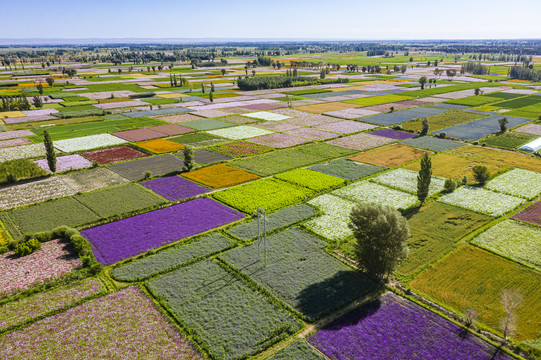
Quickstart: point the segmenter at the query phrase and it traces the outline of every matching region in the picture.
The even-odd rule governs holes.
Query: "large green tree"
[[[349,226],[356,239],[354,246],[354,250],[356,259],[361,266],[365,268],[367,272],[381,279],[393,272],[396,268],[409,254],[409,249],[407,246],[407,240],[410,235],[408,223],[404,217],[396,210],[391,207],[387,206],[369,203],[359,203],[351,210]]]
[[[418,174],[417,179],[417,196],[422,206],[428,196],[429,192],[429,188],[431,180],[432,174],[431,165],[431,159],[426,152],[421,161],[421,168]]]

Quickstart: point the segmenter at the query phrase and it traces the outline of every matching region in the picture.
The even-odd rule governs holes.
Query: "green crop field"
[[[60,199],[20,208],[5,212],[0,214],[2,221],[8,229],[14,238],[21,238],[23,234],[52,230],[53,228],[64,225],[73,227],[98,220],[99,216],[75,199],[73,197]]]
[[[43,128],[39,128],[32,131],[37,134],[29,138],[35,142],[43,142],[43,131],[47,130],[51,136],[52,140],[59,140],[85,136],[135,129],[166,124],[165,122],[155,119],[141,117],[132,119],[102,120],[77,124],[72,124],[64,126],[58,126]]]
[[[115,215],[119,215],[133,211],[154,206],[168,201],[147,189],[137,184],[125,184],[114,187],[87,193],[80,195],[76,195],[75,199],[91,210],[99,216],[103,218],[107,218]]]
[[[306,198],[314,194],[315,192],[307,188],[296,186],[286,182],[274,179],[261,179],[250,183],[221,191],[213,194],[214,198],[232,207],[249,214],[253,213],[259,205],[266,210],[272,211],[301,202]]]
[[[192,336],[213,358],[226,359],[236,359],[250,356],[268,347],[300,329],[302,323],[272,301],[254,290],[215,261],[209,260],[183,268],[149,281],[147,286],[150,290]]]
[[[423,267],[429,264],[453,249],[458,241],[463,237],[492,220],[490,217],[467,210],[444,204],[435,202],[423,207],[419,212],[415,213],[407,220],[410,227],[411,236],[408,240],[410,251],[408,258],[402,263],[398,270],[399,273],[405,275],[411,275],[418,271]]]
[[[267,266],[264,265],[263,248],[258,255],[258,243],[232,250],[222,255],[221,258],[250,277],[263,286],[268,288],[277,296],[285,301],[312,321],[349,302],[367,294],[376,288],[375,283],[361,275],[327,254],[322,250],[328,243],[296,228],[292,228],[272,235],[268,238],[267,253]]]
[[[230,248],[236,245],[235,242],[218,233],[214,233],[178,245],[160,252],[115,268],[112,272],[112,276],[118,280],[131,282],[144,280],[198,260],[200,260],[210,255]]]
[[[314,145],[301,146],[296,148],[281,150],[256,156],[252,158],[239,160],[232,162],[233,167],[234,166],[261,176],[266,176],[275,174],[324,161],[353,154],[357,151],[349,150],[326,144],[312,144]]]

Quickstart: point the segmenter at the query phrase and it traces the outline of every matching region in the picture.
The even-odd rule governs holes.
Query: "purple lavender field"
[[[359,359],[368,360],[405,359],[409,360],[418,359],[428,360],[432,359],[445,360],[467,359],[472,360],[486,360],[493,359],[497,360],[512,359],[501,351],[493,357],[496,352],[496,348],[468,333],[464,333],[460,327],[425,309],[407,300],[390,293],[386,293],[376,300],[347,314],[311,337],[309,341],[329,358],[341,360]]]
[[[371,135],[375,135],[394,139],[399,140],[403,140],[415,137],[416,136],[415,134],[398,131],[391,129],[379,129],[381,130],[376,130],[370,133]]]
[[[177,176],[171,176],[162,178],[155,179],[141,183],[145,187],[151,190],[165,198],[171,201],[175,201],[192,197],[209,191],[209,189],[203,186],[194,183],[184,178]]]
[[[242,214],[208,198],[200,198],[191,201],[103,225],[83,231],[80,233],[92,243],[95,256],[101,264],[108,265],[145,252],[150,249],[159,247],[184,238],[189,237],[243,218]]]

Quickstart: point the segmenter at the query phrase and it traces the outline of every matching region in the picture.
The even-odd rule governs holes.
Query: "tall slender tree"
[[[56,171],[56,156],[52,140],[47,130],[44,130],[44,143],[46,151],[46,155],[49,168],[51,172],[55,173]]]
[[[421,207],[428,196],[432,173],[431,168],[431,159],[426,152],[421,161],[421,168],[417,177],[417,196],[420,202]]]

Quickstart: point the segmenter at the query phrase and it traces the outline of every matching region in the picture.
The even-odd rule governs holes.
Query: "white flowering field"
[[[110,134],[100,134],[98,135],[94,135],[63,140],[54,141],[54,147],[66,153],[87,150],[104,147],[112,146],[127,143],[127,141]]]
[[[45,147],[43,143],[36,143],[38,144],[33,144],[18,146],[4,148],[0,149],[0,162],[18,159],[42,157],[46,155]]]
[[[329,194],[325,194],[309,201],[308,203],[317,207],[324,213],[324,215],[311,220],[305,223],[306,227],[316,233],[324,237],[334,241],[344,240],[353,235],[347,224],[349,220],[349,215],[352,209],[356,204],[353,202]]]
[[[399,189],[410,193],[417,194],[417,180],[418,172],[400,168],[383,173],[375,177],[370,179],[371,181]],[[429,195],[433,195],[442,191],[444,188],[445,179],[438,177],[432,176],[429,188]]]
[[[467,186],[458,189],[451,193],[440,198],[439,201],[452,205],[464,208],[487,215],[497,217],[501,216],[511,211],[523,203],[526,200],[505,194],[497,193],[483,188]]]
[[[242,114],[242,116],[243,116],[260,119],[262,120],[273,121],[279,121],[287,119],[291,117],[286,115],[268,112],[264,111],[259,111],[261,112],[257,112]]]
[[[416,204],[417,200],[416,196],[378,184],[368,181],[360,181],[339,189],[332,192],[332,194],[356,201],[361,201],[390,206],[397,209],[401,208],[406,209]]]
[[[536,226],[528,225],[519,222],[515,220],[505,220],[492,227],[474,239],[472,243],[479,246],[515,260],[541,269],[541,228]]]
[[[271,131],[250,126],[243,125],[239,126],[221,129],[207,131],[207,133],[218,136],[230,139],[237,140],[249,138],[266,135],[273,134],[273,132]]]
[[[541,194],[541,174],[531,171],[520,169],[514,169],[497,177],[489,182],[485,187],[489,189],[507,194],[525,198],[527,199],[531,199]]]

